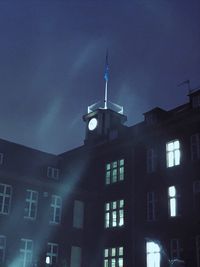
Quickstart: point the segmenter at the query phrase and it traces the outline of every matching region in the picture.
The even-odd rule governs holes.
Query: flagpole
[[[108,63],[108,50],[106,51],[106,55],[105,70],[104,76],[105,82],[105,88],[104,103],[104,109],[107,109],[108,99],[108,68],[109,70]]]
[[[105,88],[105,92],[104,105],[104,109],[107,109],[107,97],[108,89],[107,91],[108,86],[107,88],[108,84],[108,82],[106,79]]]

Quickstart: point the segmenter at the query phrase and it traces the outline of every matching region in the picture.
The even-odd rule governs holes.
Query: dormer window
[[[54,179],[58,179],[59,177],[60,170],[57,168],[56,168],[49,166],[47,169],[47,177],[50,178]]]
[[[145,113],[144,114],[145,118],[145,122],[149,125],[152,125],[157,123],[161,121],[166,118],[167,114],[168,113],[164,110],[158,107],[155,108]]]
[[[196,90],[195,91],[193,90],[189,95],[190,101],[192,108],[199,108],[200,106],[200,89]]]
[[[0,165],[4,164],[3,163],[4,154],[2,153],[0,153]]]
[[[200,107],[200,94],[192,96],[192,106],[193,108],[197,108]]]

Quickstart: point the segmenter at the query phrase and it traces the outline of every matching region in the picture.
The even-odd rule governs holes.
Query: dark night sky
[[[156,106],[166,109],[170,109],[187,101],[187,86],[177,87],[179,82],[190,79],[192,88],[200,86],[200,0],[70,0],[0,0],[0,138],[15,142],[48,152],[57,154],[81,145],[84,138],[85,126],[81,116],[87,112],[87,106],[99,100],[103,100],[104,90],[104,79],[103,79],[106,49],[109,49],[110,78],[109,83],[109,99],[124,106],[125,113],[128,117],[128,125],[133,125],[143,119],[143,113]]]

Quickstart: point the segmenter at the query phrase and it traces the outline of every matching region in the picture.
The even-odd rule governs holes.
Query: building
[[[75,149],[59,155],[52,155],[3,140],[0,141],[0,266],[17,267],[43,266],[76,267],[162,267],[169,266],[169,259],[172,266],[176,266],[175,259],[184,261],[187,266],[200,267],[200,89],[189,94],[189,102],[169,111],[164,110],[158,107],[144,114],[144,121],[131,127],[125,126],[126,116],[109,108],[98,108],[90,111],[83,117],[86,127],[86,131],[84,145]]]

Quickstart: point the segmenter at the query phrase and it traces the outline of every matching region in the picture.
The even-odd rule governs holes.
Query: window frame
[[[0,258],[0,264],[5,262],[5,258],[6,248],[6,236],[2,235],[0,235],[0,250],[2,250],[2,258]],[[1,240],[2,241],[3,239],[3,246],[2,244]]]
[[[105,169],[105,184],[108,185],[124,181],[125,171],[125,162],[124,158],[120,158],[122,159],[117,160],[107,163],[106,162]]]
[[[175,140],[168,141],[166,144],[166,164],[167,168],[170,168],[178,166],[181,164],[181,144],[179,139],[173,139]],[[177,146],[179,147],[176,147]]]
[[[57,224],[57,225],[61,223],[62,206],[62,200],[61,196],[55,195],[54,194],[51,196],[50,211],[50,218],[49,223],[52,224]],[[57,221],[57,217],[58,215],[58,220]],[[57,203],[60,202],[60,204]],[[58,211],[58,214],[57,213]]]
[[[196,134],[192,134],[190,137],[190,143],[191,159],[192,161],[199,160],[200,158],[200,133],[194,133]]]
[[[0,152],[0,165],[3,165],[4,159],[4,153]]]
[[[148,148],[146,151],[146,167],[147,173],[152,173],[156,171],[157,167],[157,156],[154,148]]]
[[[105,214],[104,225],[106,229],[113,228],[120,228],[124,226],[124,208],[125,206],[124,199],[119,199],[121,200],[117,200],[108,202],[105,203]]]
[[[0,192],[0,201],[2,198],[2,202],[0,202],[0,214],[7,215],[11,214],[10,213],[11,204],[12,196],[12,186],[7,184],[0,183],[0,187],[3,186],[3,192]],[[10,194],[9,192],[9,194],[6,192],[9,187]],[[5,207],[7,207],[7,212],[5,211]],[[7,201],[8,203],[6,204]],[[7,200],[8,198],[8,201]]]
[[[148,192],[147,193],[147,221],[150,222],[156,221],[156,206],[157,202],[156,193],[154,191],[150,191]]]
[[[84,202],[80,200],[74,200],[73,211],[73,227],[79,229],[83,229],[84,227],[84,210],[85,212]]]
[[[104,249],[104,262],[103,266],[106,267],[123,267],[124,265],[124,247],[122,246],[118,246],[120,247],[109,247]]]
[[[178,186],[173,185],[168,187],[168,205],[169,217],[171,218],[175,218],[179,216],[180,216],[180,210],[179,206],[180,202],[180,191]],[[171,193],[170,191],[171,188]]]
[[[171,240],[170,238],[170,256],[171,260],[179,259],[180,261],[181,257],[181,250],[182,250],[180,246],[180,239],[176,238],[172,238]]]
[[[47,244],[47,248],[46,257],[49,257],[50,259],[50,263],[51,265],[55,263],[57,263],[58,257],[59,245],[58,243],[48,242]],[[54,252],[54,248],[56,248],[56,253]],[[47,249],[50,247],[50,250]],[[55,259],[55,262],[52,260]]]
[[[26,196],[25,202],[25,206],[24,213],[26,213],[26,208],[27,210],[28,209],[28,215],[24,215],[25,220],[26,219],[35,220],[37,216],[38,202],[38,191],[30,189],[27,189],[26,191],[26,195],[29,192],[30,194],[30,198],[29,198]],[[34,216],[31,216],[31,214],[34,208],[35,208]],[[33,199],[33,194],[36,194],[36,199]],[[26,203],[28,206],[28,208],[26,207]]]
[[[29,239],[21,238],[20,243],[20,261],[21,261],[23,265],[20,267],[29,267],[33,260],[33,240]],[[27,257],[30,256],[30,260],[28,262]],[[23,241],[24,243],[23,249],[21,245],[22,244]],[[31,245],[31,249],[28,248],[29,245]]]
[[[55,167],[49,166],[47,168],[47,177],[55,180],[58,180],[60,176],[60,169]]]
[[[158,243],[157,243],[153,241],[147,241],[146,244],[146,266],[149,267],[155,266],[156,267],[160,267],[161,265],[161,248]]]

